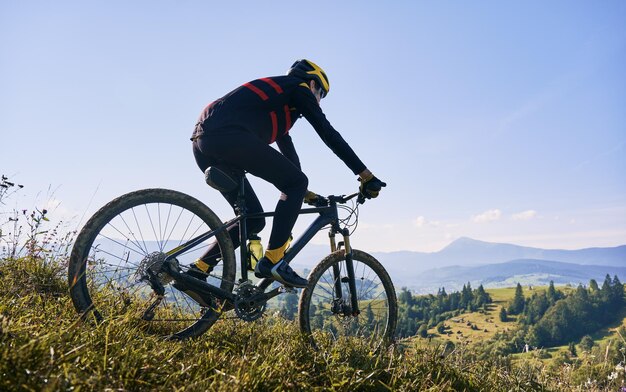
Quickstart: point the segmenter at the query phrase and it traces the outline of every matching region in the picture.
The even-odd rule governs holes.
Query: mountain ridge
[[[486,287],[500,287],[524,282],[530,284],[547,284],[551,280],[561,284],[587,284],[590,279],[603,279],[606,273],[615,274],[623,280],[626,276],[626,245],[605,248],[597,247],[572,250],[532,248],[511,244],[493,243],[462,237],[437,252],[373,252],[374,256],[382,262],[397,286],[405,286],[422,293],[434,293],[440,286],[449,289],[460,289],[467,281],[474,285],[482,284]]]
[[[429,269],[435,266],[451,266],[456,265],[463,266],[499,263],[519,259],[534,259],[558,261],[577,264],[588,265],[626,266],[626,245],[611,247],[593,247],[574,250],[534,248],[504,243],[494,243],[477,240],[466,237],[461,237],[439,251],[435,252],[413,252],[409,251],[387,252],[374,252],[373,254],[381,259],[389,258],[393,264],[398,260],[412,259],[412,268],[423,270]]]
[[[611,266],[585,265],[546,260],[530,259],[519,259],[500,263],[464,267],[454,266],[444,267],[428,270],[421,274],[412,276],[409,282],[410,286],[420,292],[435,292],[440,286],[452,290],[458,290],[468,281],[474,288],[480,284],[488,288],[509,287],[520,283],[532,285],[547,285],[551,281],[558,285],[569,284],[588,284],[590,279],[594,279],[601,285],[606,275],[626,277],[626,266],[621,267]]]

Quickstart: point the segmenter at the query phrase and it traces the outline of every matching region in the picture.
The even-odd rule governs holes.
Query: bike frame
[[[350,292],[354,294],[350,298],[352,313],[357,316],[360,312],[356,292],[356,286],[352,253],[349,239],[350,233],[348,229],[340,227],[339,222],[337,201],[347,201],[357,194],[346,197],[329,196],[327,206],[300,209],[299,215],[310,214],[319,214],[299,238],[295,240],[285,254],[284,261],[288,263],[305,247],[318,232],[326,226],[331,225],[329,233],[331,252],[338,250],[335,237],[339,232],[343,237],[343,245],[346,253],[345,258]],[[234,225],[239,224],[240,254],[240,283],[248,281],[247,261],[249,256],[246,244],[248,239],[247,224],[247,219],[271,217],[275,216],[275,212],[267,212],[248,214],[245,202],[244,186],[245,176],[241,176],[236,206],[236,217],[228,221],[216,229],[203,233],[166,253],[165,265],[169,265],[169,261]],[[182,281],[193,290],[208,294],[231,301],[235,301],[235,294],[179,272],[173,268],[169,268],[168,272],[177,280]],[[333,265],[333,272],[337,299],[342,299],[341,283],[339,266]],[[263,279],[256,285],[264,290],[274,281],[270,279]],[[268,299],[280,293],[279,288],[265,294]]]

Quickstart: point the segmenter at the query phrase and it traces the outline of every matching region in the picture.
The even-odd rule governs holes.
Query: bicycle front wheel
[[[175,191],[163,189],[145,189],[124,195],[112,201],[100,209],[84,226],[77,238],[69,260],[68,276],[71,296],[76,310],[84,317],[91,314],[98,321],[123,316],[136,321],[156,333],[182,339],[200,335],[210,328],[220,315],[218,306],[203,307],[173,286],[172,278],[160,271],[166,253],[203,233],[220,228],[222,222],[206,205],[191,196]],[[233,246],[227,232],[223,230],[208,240],[176,257],[181,267],[185,269],[210,247],[221,254],[221,261],[208,278],[207,282],[228,291],[233,289],[236,268]],[[146,275],[156,274],[165,292],[160,302]]]
[[[301,331],[308,336],[312,345],[316,348],[335,343],[338,339],[349,339],[353,338],[366,339],[376,347],[393,341],[397,321],[397,302],[395,290],[388,274],[382,265],[372,256],[364,252],[352,249],[356,293],[350,293],[345,256],[345,250],[339,250],[329,255],[318,264],[309,275],[309,284],[301,293],[299,304],[299,320]],[[351,308],[351,295],[355,295],[358,303],[358,312]]]

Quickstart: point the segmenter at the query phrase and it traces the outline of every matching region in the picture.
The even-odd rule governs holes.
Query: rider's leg
[[[287,264],[280,266],[285,247],[297,218],[308,184],[308,179],[300,169],[283,155],[254,135],[244,130],[231,129],[225,131],[206,134],[198,141],[200,149],[223,162],[230,164],[242,169],[275,185],[283,193],[277,204],[269,243],[266,254],[262,261],[272,264],[271,272],[265,271],[262,275],[276,276],[276,274],[285,275],[286,279],[276,279],[292,285],[299,286],[306,285],[306,280],[299,277]],[[274,267],[278,268],[275,272]]]
[[[219,166],[222,170],[235,177],[240,175],[236,170],[222,164],[215,164],[216,160],[202,151],[201,146],[197,138],[193,143],[193,152],[197,165],[203,172],[210,166]],[[210,272],[218,262],[221,255],[220,250],[215,242],[195,263],[192,268],[195,266],[204,272]],[[246,179],[244,183],[244,190],[246,206],[249,213],[258,213],[263,212],[262,206],[249,181]],[[247,220],[247,229],[249,236],[261,232],[265,226],[265,218],[256,218]],[[229,235],[236,250],[240,244],[239,225],[238,224],[228,229]],[[238,190],[228,192],[222,192],[222,195],[234,209],[237,200]]]

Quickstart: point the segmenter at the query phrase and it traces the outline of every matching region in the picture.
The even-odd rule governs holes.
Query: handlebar
[[[342,204],[344,204],[355,197],[359,196],[360,194],[359,192],[348,195],[339,195],[341,196],[334,195],[330,195],[326,197],[319,195],[311,202],[306,203],[309,205],[317,207],[325,207],[329,206],[331,202]],[[362,204],[361,197],[359,197],[356,203]]]

